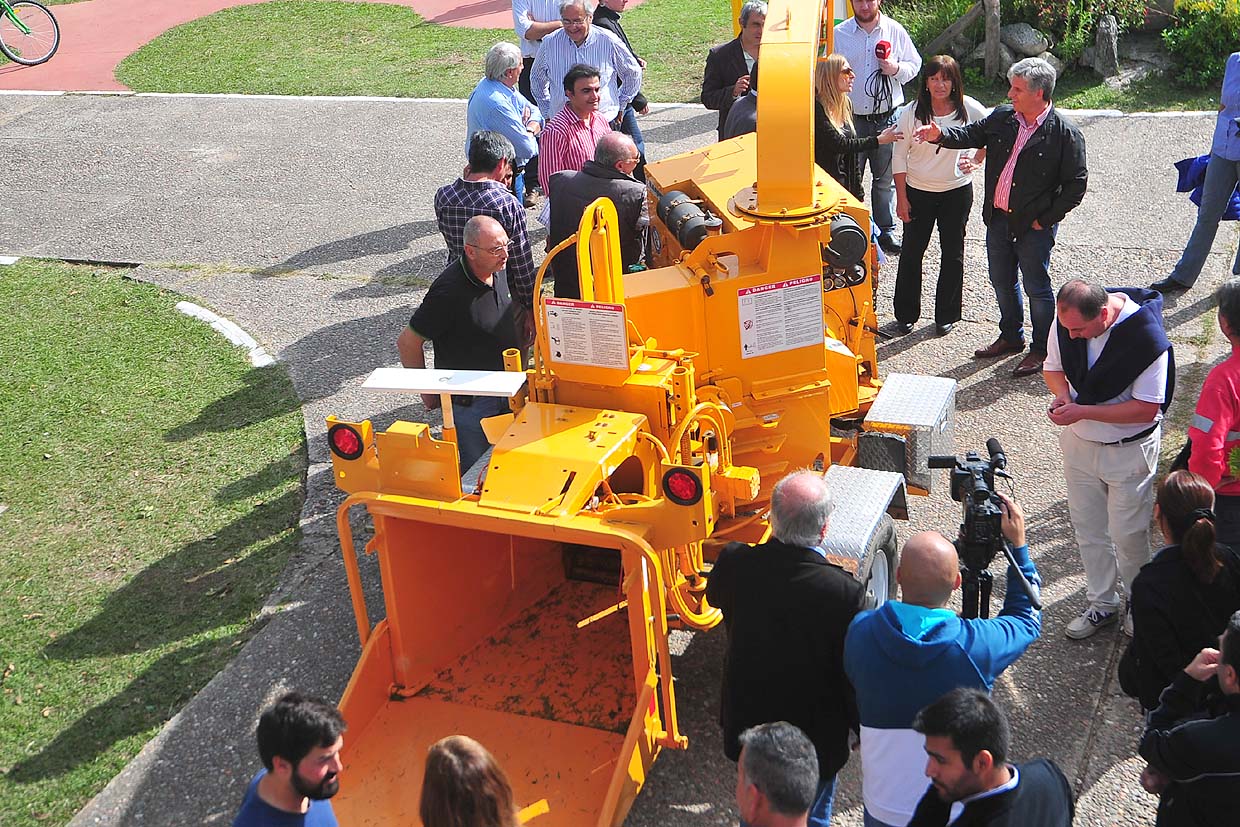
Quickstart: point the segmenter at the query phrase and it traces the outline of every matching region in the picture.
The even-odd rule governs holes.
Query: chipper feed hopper
[[[338,525],[363,653],[340,704],[350,726],[344,753],[347,777],[336,806],[342,825],[415,825],[427,746],[448,734],[465,733],[483,742],[506,768],[527,821],[539,827],[619,826],[660,750],[688,746],[678,720],[668,628],[711,629],[721,618],[703,594],[719,544],[765,537],[770,486],[794,468],[820,468],[832,482],[838,502],[826,549],[866,583],[876,603],[894,594],[895,539],[890,516],[904,506],[904,458],[917,440],[875,431],[877,451],[867,451],[857,428],[866,411],[893,391],[901,404],[943,391],[878,378],[874,341],[874,262],[867,210],[812,163],[812,79],[815,58],[828,52],[833,10],[812,2],[774,0],[765,24],[760,132],[648,165],[654,268],[621,273],[615,209],[603,199],[588,207],[577,234],[550,253],[578,256],[582,300],[539,298],[532,370],[514,350],[507,355],[512,414],[487,421],[494,449],[462,479],[450,426],[438,440],[426,424],[398,421],[386,430],[328,419],[336,484],[349,495],[338,511]],[[374,529],[365,551],[377,557],[384,618],[370,621],[350,518],[354,506],[365,506]],[[867,452],[882,456],[889,470],[857,467]],[[402,371],[388,369],[371,378],[398,386]],[[462,387],[449,372],[438,372],[441,390]],[[935,431],[950,438],[950,415]]]

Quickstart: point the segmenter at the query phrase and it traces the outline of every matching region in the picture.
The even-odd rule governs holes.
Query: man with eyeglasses
[[[477,215],[467,221],[463,231],[463,256],[451,262],[433,283],[396,342],[402,365],[407,368],[426,368],[424,344],[433,343],[436,369],[503,370],[503,351],[509,348],[524,348],[528,342],[527,313],[511,298],[504,268],[509,258],[510,238],[499,222],[489,216]],[[508,411],[506,398],[453,395],[452,402],[461,474],[465,474],[490,446],[481,426],[481,420]],[[439,407],[438,395],[422,394],[422,400],[428,411]]]
[[[620,130],[624,113],[641,89],[642,70],[635,57],[620,39],[608,30],[590,25],[596,4],[590,0],[563,0],[560,4],[560,18],[562,29],[545,37],[539,47],[531,72],[531,91],[545,119],[552,119],[568,102],[568,87],[561,93],[563,79],[574,66],[582,64],[594,67],[599,74],[600,86],[599,112],[612,129]]]
[[[857,73],[857,82],[849,94],[855,118],[857,137],[877,136],[893,123],[895,113],[904,103],[902,85],[911,81],[920,71],[922,60],[904,27],[881,12],[882,0],[852,0],[853,15],[836,26],[834,32],[834,50],[844,56]],[[871,187],[871,207],[874,221],[880,230],[879,244],[886,253],[898,254],[902,247],[896,238],[895,189],[892,165],[892,146],[888,144],[861,153],[861,172],[869,164],[873,179]]]
[[[645,186],[633,177],[633,172],[640,160],[640,155],[633,139],[622,133],[612,131],[599,140],[593,159],[585,162],[580,172],[567,170],[556,173],[549,179],[550,221],[548,243],[551,247],[575,233],[584,211],[598,197],[609,197],[616,208],[619,221],[618,231],[621,249],[622,265],[625,271],[644,259],[646,233],[649,221]],[[581,293],[575,245],[558,253],[551,264],[555,279],[555,296],[562,298],[580,299]]]
[[[721,141],[732,136],[724,133],[730,109],[737,101],[743,99],[751,89],[753,77],[756,69],[768,6],[763,0],[747,0],[742,7],[738,19],[740,34],[732,40],[711,48],[708,54],[703,75],[700,99],[705,108],[719,111],[717,133]]]
[[[447,247],[447,260],[449,264],[464,254],[464,227],[474,216],[485,215],[497,220],[513,243],[507,274],[514,300],[526,308],[532,308],[534,279],[536,272],[528,239],[525,208],[509,189],[513,175],[515,151],[511,141],[496,132],[481,129],[469,139],[468,166],[460,177],[436,191],[434,203],[437,222]]]

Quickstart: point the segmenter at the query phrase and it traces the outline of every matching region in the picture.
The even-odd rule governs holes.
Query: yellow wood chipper
[[[399,421],[380,433],[364,422],[327,421],[336,483],[347,495],[337,520],[363,653],[340,704],[349,726],[337,815],[347,825],[415,825],[427,746],[450,734],[468,734],[488,746],[509,774],[526,821],[540,827],[619,826],[660,750],[689,744],[678,722],[669,628],[710,630],[721,617],[703,598],[711,562],[722,543],[765,538],[770,487],[788,472],[805,467],[824,471],[838,500],[825,549],[866,583],[874,603],[894,595],[895,536],[889,513],[902,516],[906,486],[924,489],[924,455],[951,451],[952,380],[912,377],[878,379],[874,301],[877,270],[867,210],[812,162],[812,80],[815,61],[829,52],[838,3],[776,0],[770,4],[763,39],[759,131],[648,165],[652,268],[622,274],[614,206],[602,199],[586,209],[578,233],[548,255],[577,255],[582,300],[538,299],[532,369],[512,350],[506,356],[512,414],[485,421],[494,448],[472,469],[460,469],[449,416],[440,440],[427,424]],[[384,618],[371,622],[350,519],[354,506],[365,506],[374,529],[365,551],[377,557]],[[442,391],[475,387],[438,371]],[[872,428],[873,412],[885,404],[891,413]]]

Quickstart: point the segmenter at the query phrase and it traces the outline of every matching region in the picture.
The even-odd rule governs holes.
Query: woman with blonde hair
[[[493,757],[480,743],[466,736],[454,735],[443,739],[432,745],[427,755],[421,793],[420,816],[424,827],[520,827],[512,790],[505,774]]]
[[[903,137],[895,125],[889,127],[877,136],[857,137],[849,97],[856,75],[844,55],[833,53],[818,62],[815,71],[815,162],[859,200],[863,200],[861,159],[859,153],[892,143]]]

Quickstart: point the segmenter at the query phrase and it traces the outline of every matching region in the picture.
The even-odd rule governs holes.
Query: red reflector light
[[[351,426],[343,424],[336,424],[329,429],[328,436],[329,445],[332,451],[343,459],[352,460],[359,458],[363,452],[363,445],[361,437],[357,430]]]
[[[663,476],[663,488],[667,497],[675,503],[681,505],[694,505],[701,499],[703,493],[702,484],[699,478],[691,472],[681,469],[671,469]]]

